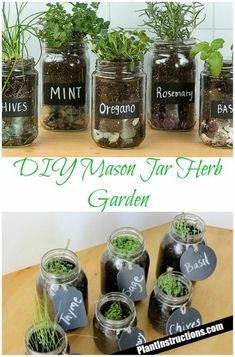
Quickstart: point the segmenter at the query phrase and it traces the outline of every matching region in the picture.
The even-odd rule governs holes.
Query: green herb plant
[[[49,273],[57,275],[57,276],[65,274],[70,272],[74,268],[74,264],[61,258],[52,258],[48,260],[45,265],[45,270]]]
[[[200,232],[198,223],[196,222],[189,222],[186,217],[180,217],[178,218],[177,218],[174,224],[174,226],[176,234],[177,234],[186,241],[190,238],[193,236],[197,235]]]
[[[177,297],[183,296],[187,293],[187,289],[185,285],[175,276],[169,272],[159,277],[158,282],[158,284],[163,293],[167,294],[168,296]]]
[[[99,59],[103,61],[124,62],[130,62],[133,69],[136,62],[140,61],[144,62],[144,56],[148,49],[151,41],[144,31],[140,31],[136,30],[132,31],[127,31],[122,28],[106,33],[103,33],[102,36],[98,36],[91,40],[92,46],[92,51],[96,54]]]
[[[140,10],[141,14],[140,16],[144,16],[148,19],[144,21],[144,25],[149,27],[151,32],[157,35],[158,38],[165,41],[173,42],[179,40],[185,40],[189,39],[192,35],[193,31],[204,21],[206,15],[202,16],[202,13],[204,9],[204,5],[199,2],[186,3],[186,4],[179,2],[146,2],[146,9]]]
[[[127,258],[137,253],[139,250],[141,246],[141,242],[136,238],[132,236],[121,235],[116,237],[112,240],[112,244],[117,250],[123,256]]]
[[[11,70],[8,77],[5,81],[2,90],[4,92],[8,84],[9,80],[16,65],[20,61],[22,61],[22,66],[25,59],[29,58],[28,43],[31,36],[37,39],[41,50],[41,45],[39,39],[36,26],[37,20],[41,14],[41,12],[37,13],[24,17],[24,12],[28,2],[14,3],[7,3],[3,2],[2,11],[3,24],[2,39],[2,58],[3,62],[7,62],[11,64]],[[15,23],[11,24],[10,20],[11,14],[13,10],[12,7],[15,6],[16,18]]]
[[[65,8],[65,4],[57,2],[55,3],[47,3],[47,9],[44,14],[40,18],[38,22],[40,39],[44,42],[51,48],[58,48],[65,45],[69,42],[84,40],[84,37],[92,37],[108,29],[110,22],[98,17],[97,14],[99,3],[97,2],[92,2],[91,4],[75,2],[77,3],[69,3],[72,7],[72,11],[70,14]]]
[[[123,318],[122,310],[120,302],[113,302],[105,313],[105,317],[110,320],[119,321],[117,320],[122,320]]]
[[[216,78],[220,75],[223,65],[223,56],[219,50],[223,48],[225,40],[221,38],[218,38],[213,40],[210,45],[207,41],[203,41],[193,46],[191,50],[190,55],[191,58],[195,58],[196,55],[200,53],[200,59],[203,61],[208,61],[209,66],[212,77]]]

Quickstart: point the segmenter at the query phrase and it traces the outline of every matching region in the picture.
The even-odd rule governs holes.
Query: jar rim
[[[166,271],[166,272],[160,275],[157,280],[154,287],[154,292],[155,296],[157,296],[161,302],[165,303],[170,306],[175,307],[178,305],[182,305],[189,301],[191,299],[192,295],[192,283],[183,273],[176,271]],[[163,276],[168,275],[166,274],[170,274],[174,276],[183,284],[184,284],[187,289],[187,293],[183,296],[177,297],[170,296],[163,292],[160,287],[159,284],[159,279]]]
[[[153,41],[152,45],[152,49],[159,49],[156,47],[163,45],[168,45],[174,47],[181,47],[183,48],[187,46],[192,46],[197,43],[196,38],[191,38],[183,40],[179,39],[175,40],[176,41],[163,40],[159,38],[155,38]]]
[[[112,254],[122,259],[129,260],[131,260],[136,259],[142,255],[145,249],[145,243],[143,234],[138,229],[131,227],[121,227],[114,230],[109,237],[108,244],[107,242],[108,248]],[[128,256],[126,256],[126,254],[121,252],[118,248],[113,245],[113,240],[116,238],[121,237],[126,235],[127,236],[133,237],[138,240],[140,244],[137,250],[132,254]]]
[[[26,58],[21,58],[9,60],[3,60],[2,63],[2,67],[3,69],[7,68],[6,69],[13,66],[16,68],[14,69],[21,69],[22,67],[24,68],[32,66],[35,66],[35,61],[34,57],[28,57]]]
[[[61,336],[61,342],[59,346],[55,350],[48,352],[44,352],[43,354],[47,355],[48,354],[54,354],[52,355],[62,354],[59,352],[66,350],[68,345],[68,338],[65,332],[61,326],[59,324],[55,323],[52,322],[52,325]],[[29,327],[25,334],[25,349],[27,353],[27,354],[31,354],[33,355],[38,354],[42,354],[42,353],[35,351],[30,348],[27,342],[29,341],[29,339],[34,332],[38,330],[43,326],[43,322],[40,322],[39,324],[33,325]]]
[[[70,281],[72,280],[80,273],[81,269],[80,262],[76,254],[72,251],[68,249],[64,248],[56,248],[58,249],[54,249],[50,250],[43,255],[40,266],[41,268],[41,273],[42,275],[46,280],[57,281],[61,283],[63,281]],[[45,268],[45,264],[49,261],[48,260],[52,258],[64,258],[70,261],[74,264],[74,268],[68,272],[63,274],[57,274],[48,272]]]
[[[126,295],[122,293],[118,292],[112,292],[104,295],[99,299],[96,305],[95,315],[98,322],[105,327],[107,327],[113,330],[118,330],[116,329],[124,328],[132,324],[136,317],[136,310],[134,302]],[[119,301],[123,303],[129,307],[130,313],[127,317],[121,320],[112,320],[108,319],[101,313],[101,309],[104,304],[108,302],[116,302]]]
[[[78,46],[79,48],[86,49],[87,47],[85,43],[84,43],[82,39],[81,41],[70,41],[66,43],[61,46],[57,47],[52,47],[48,45],[48,42],[43,42],[43,47],[45,50],[48,49],[51,51],[60,51],[64,49],[68,49],[69,46],[73,47]]]
[[[198,216],[194,214],[188,213],[182,213],[175,216],[174,219],[171,224],[170,227],[169,233],[172,239],[173,239],[178,243],[180,243],[187,246],[195,245],[203,242],[205,238],[205,222]],[[189,234],[186,238],[178,233],[175,226],[176,222],[178,218],[184,218],[189,222],[196,223],[194,222],[198,223],[199,227],[200,230],[198,234]]]
[[[135,72],[136,70],[140,70],[143,68],[143,64],[142,61],[139,60],[134,62],[133,70],[131,67],[132,61],[126,61],[122,60],[112,61],[97,59],[96,62],[96,69],[99,69],[103,71],[109,71],[107,72],[119,70],[123,69],[125,71],[131,72]]]
[[[224,58],[223,61],[222,71],[223,70],[229,70],[233,71],[233,60],[228,58]],[[210,72],[210,66],[208,60],[206,60],[204,64],[204,68],[205,70],[209,70]]]

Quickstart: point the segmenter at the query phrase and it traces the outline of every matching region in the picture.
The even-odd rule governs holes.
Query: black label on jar
[[[87,326],[88,322],[84,303],[83,296],[80,290],[79,290],[74,287],[70,287],[64,286],[66,287],[60,287],[58,291],[55,293],[54,300],[54,306],[56,314],[58,317],[58,322],[62,328],[66,331],[81,327]]]
[[[2,114],[3,116],[12,117],[27,117],[32,115],[32,99],[24,98],[12,99],[14,98],[7,99],[3,98],[2,101]]]
[[[211,104],[211,115],[213,118],[222,119],[233,119],[233,102],[231,101],[212,101]]]
[[[165,104],[183,104],[194,103],[195,101],[195,84],[193,83],[153,83],[152,92],[152,100],[154,103]]]
[[[199,244],[194,247],[189,247],[183,254],[180,259],[180,268],[182,273],[190,280],[194,281],[203,280],[209,277],[214,271],[217,263],[217,259],[214,251],[209,247],[203,244]]]
[[[43,88],[44,104],[49,105],[66,105],[77,106],[84,105],[85,103],[85,83],[64,84],[52,83],[44,83]]]
[[[179,308],[174,311],[169,318],[166,325],[166,331],[167,335],[172,335],[195,328],[201,325],[202,323],[202,319],[200,313],[195,309],[191,307],[187,308],[182,308],[182,310]]]
[[[145,272],[143,268],[136,264],[130,264],[132,265],[127,265],[122,268],[117,275],[117,279],[119,288],[119,291],[123,293],[133,300],[134,301],[138,301],[142,300],[147,296],[146,291]]]
[[[136,327],[133,327],[126,331],[122,331],[119,342],[119,347],[121,351],[137,346],[141,345],[147,342],[143,331]]]
[[[99,118],[120,119],[132,119],[139,118],[139,114],[140,108],[139,102],[127,103],[106,103],[102,102],[97,104],[97,115]]]

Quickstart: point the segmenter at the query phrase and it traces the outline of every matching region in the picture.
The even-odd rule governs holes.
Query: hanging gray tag
[[[117,275],[117,279],[119,288],[119,291],[123,293],[129,297],[134,301],[138,301],[142,300],[147,296],[146,291],[145,272],[143,268],[136,264],[132,264],[131,268],[126,265],[121,269]]]
[[[122,333],[119,340],[119,345],[120,351],[126,350],[126,349],[141,345],[145,343],[146,341],[145,336],[143,331],[136,327],[133,327],[129,330],[131,331],[126,331],[122,332]]]
[[[61,286],[53,298],[55,311],[58,317],[58,322],[62,328],[66,331],[85,326],[87,326],[88,322],[82,293],[74,287],[68,287],[66,290]]]
[[[181,271],[186,277],[192,281],[204,280],[210,276],[214,271],[216,267],[217,259],[214,251],[209,247],[203,244],[198,244],[197,248],[190,247],[185,251],[181,257],[180,262],[180,267]]]
[[[195,309],[191,307],[185,309],[185,313],[182,313],[181,309],[179,308],[175,310],[169,318],[166,325],[166,331],[167,335],[171,335],[192,329],[193,328],[200,326],[202,323],[202,319],[200,313]]]

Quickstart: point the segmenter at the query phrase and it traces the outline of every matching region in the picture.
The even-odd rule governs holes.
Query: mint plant
[[[147,6],[146,9],[141,10],[141,16],[146,16],[147,20],[144,20],[144,25],[150,27],[150,31],[155,34],[156,34],[159,39],[172,42],[178,40],[186,40],[190,38],[193,32],[205,19],[206,15],[203,16],[202,13],[204,10],[204,5],[198,2],[187,3],[175,2],[169,1],[171,2],[146,2]]]
[[[216,78],[220,75],[223,65],[223,57],[220,51],[219,50],[223,48],[225,40],[221,38],[218,38],[213,40],[210,45],[207,41],[203,41],[193,46],[190,53],[190,56],[192,59],[196,57],[196,55],[200,53],[200,59],[203,61],[208,61],[209,67],[210,65],[210,70],[212,77]]]

